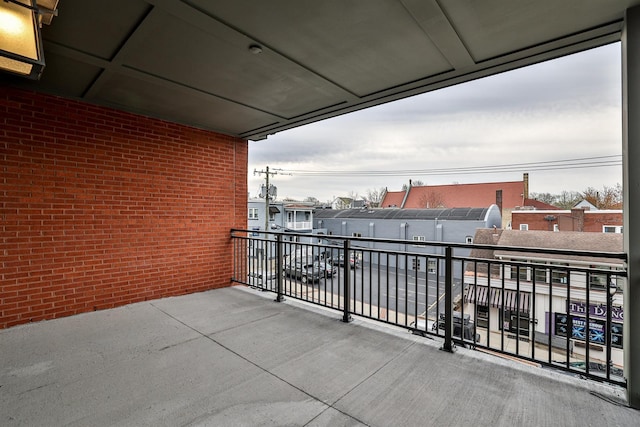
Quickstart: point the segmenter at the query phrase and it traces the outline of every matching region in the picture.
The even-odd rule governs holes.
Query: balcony
[[[339,312],[345,323],[355,316],[402,328],[427,339],[440,339],[445,350],[452,351],[457,346],[516,359],[541,367],[625,387],[623,347],[623,306],[627,275],[625,253],[582,252],[525,248],[533,260],[548,259],[556,262],[522,261],[524,248],[495,247],[488,245],[457,245],[437,243],[328,236],[319,243],[303,243],[304,235],[274,233],[255,235],[237,229],[232,234],[234,241],[234,266],[233,281],[277,294],[277,299],[292,298]],[[501,260],[471,257],[471,248],[500,251]],[[293,274],[286,266],[296,260],[304,260],[308,270]],[[322,265],[333,262],[336,273],[327,275]],[[508,252],[516,253],[518,260],[508,260]]]
[[[469,256],[472,245],[452,245],[389,240],[332,238],[320,243],[295,242],[291,232],[254,235],[253,231],[232,230],[234,260],[232,281],[238,286],[132,304],[127,306],[1,330],[0,409],[2,425],[392,425],[640,425],[640,412],[625,406],[625,384],[614,325],[620,320],[626,282],[625,268],[581,267],[482,259]],[[315,280],[282,276],[283,267],[295,258],[313,261],[315,257],[334,260],[335,274]],[[546,255],[594,258],[624,261],[624,254],[555,252]],[[554,295],[567,301],[564,323]],[[259,258],[251,250],[262,246]],[[552,330],[542,326],[552,320]]]
[[[286,223],[286,227],[287,229],[296,231],[299,230],[311,230],[312,228],[312,222],[310,221],[294,221],[292,222],[288,222]]]
[[[458,346],[454,353],[442,351],[443,337],[429,335],[431,339],[354,314],[352,323],[340,323],[341,313],[299,300],[317,300],[318,293],[309,292],[274,303],[274,294],[245,286],[235,286],[205,292],[138,303],[127,306],[0,330],[2,365],[0,369],[0,418],[4,426],[111,425],[261,425],[355,426],[476,425],[640,425],[640,413],[622,404],[623,388],[583,379]]]

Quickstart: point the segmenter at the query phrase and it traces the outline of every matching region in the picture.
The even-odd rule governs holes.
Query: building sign
[[[555,313],[555,335],[567,337],[570,333],[570,338],[579,341],[586,341],[588,333],[589,343],[602,345],[606,345],[606,321],[599,319],[590,318],[588,328],[587,326],[586,317],[568,315],[564,313]],[[622,348],[623,324],[611,322],[611,346],[617,348]]]
[[[589,318],[595,318],[606,319],[607,315],[607,309],[606,304],[589,304]],[[570,313],[574,315],[586,316],[587,306],[583,301],[570,301],[569,308]],[[612,306],[611,317],[612,321],[617,321],[621,322],[624,320],[623,315],[623,308],[620,306]]]

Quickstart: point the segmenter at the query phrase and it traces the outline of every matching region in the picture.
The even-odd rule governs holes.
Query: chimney
[[[571,209],[571,214],[573,221],[574,226],[573,227],[573,231],[577,231],[582,232],[584,231],[584,209],[580,208],[573,208],[575,209]]]
[[[529,198],[529,175],[528,173],[524,173],[523,176],[523,188],[524,186],[523,193],[523,200],[525,200]]]
[[[412,181],[410,178],[409,182],[409,186],[408,186],[406,191],[402,202],[400,208],[404,208],[409,195],[409,193],[412,187]]]

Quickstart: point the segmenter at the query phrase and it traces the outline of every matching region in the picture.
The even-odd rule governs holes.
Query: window
[[[552,283],[557,284],[567,284],[568,282],[568,273],[566,269],[553,269],[552,267],[551,274]],[[561,265],[568,266],[568,264],[555,264],[557,265]]]
[[[523,231],[527,231],[528,229],[528,224],[520,224],[520,228],[519,229]]]
[[[466,236],[465,241],[468,244],[472,244],[473,242],[473,237],[471,236]]]
[[[600,289],[605,289],[606,287],[607,280],[606,278],[606,274],[602,274],[594,273],[589,275],[589,284],[591,288]]]
[[[413,257],[415,258],[412,258],[412,269],[415,270],[419,270],[420,268],[420,259],[416,258],[418,257]]]
[[[512,265],[510,267],[510,279],[515,280],[519,278],[521,280],[525,280],[523,281],[529,280],[529,269],[528,267]]]
[[[587,327],[586,318],[579,316],[572,316],[562,313],[555,313],[555,335],[560,336],[569,337],[575,340],[582,341],[586,341],[588,333],[589,343],[602,345],[606,345],[606,321],[591,318]],[[611,342],[613,347],[622,348],[622,339],[623,325],[618,323],[611,323]]]
[[[477,323],[477,327],[488,328],[489,324],[489,310],[488,306],[478,305],[477,308],[477,317],[476,321]]]
[[[603,226],[603,232],[606,233],[622,233],[623,227],[621,226]]]
[[[352,237],[362,237],[361,233],[357,233],[356,232],[352,233]]]
[[[427,264],[427,268],[429,273],[436,273],[437,264],[435,259],[428,259]]]
[[[248,220],[249,219],[258,219],[258,208],[249,208]]]
[[[617,323],[611,323],[611,343],[612,347],[619,348],[623,348],[623,324]]]
[[[535,270],[535,275],[534,275],[536,283],[548,283],[547,273],[548,271],[547,269],[543,268],[536,267]]]
[[[413,236],[412,240],[415,242],[419,242],[419,241],[423,242],[426,241],[425,236]],[[421,247],[421,245],[412,245],[415,247]]]

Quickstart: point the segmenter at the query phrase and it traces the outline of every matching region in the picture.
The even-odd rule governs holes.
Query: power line
[[[480,166],[441,168],[417,169],[391,170],[363,170],[359,171],[337,170],[307,170],[287,169],[282,171],[295,175],[304,176],[408,176],[424,175],[426,176],[441,175],[474,174],[516,172],[563,170],[568,169],[582,169],[617,166],[622,166],[622,155],[603,156],[533,162]]]

